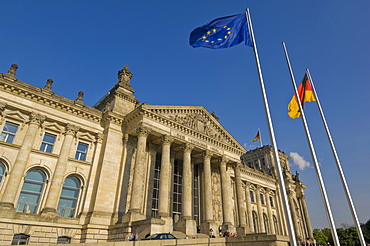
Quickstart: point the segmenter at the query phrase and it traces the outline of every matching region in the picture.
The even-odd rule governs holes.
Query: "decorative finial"
[[[46,84],[44,87],[44,89],[49,90],[53,89],[52,88],[52,85],[54,81],[52,80],[54,79],[51,78],[47,79]]]
[[[79,91],[78,94],[78,96],[76,100],[74,101],[76,105],[77,104],[82,106],[84,105],[83,100],[84,93],[83,91]]]
[[[12,64],[10,68],[6,74],[7,75],[15,78],[16,71],[18,68],[17,64]]]
[[[133,73],[128,69],[128,65],[125,65],[124,68],[118,71],[118,81],[119,79],[118,83],[129,84],[131,79],[133,75]]]
[[[219,117],[217,117],[215,112],[213,110],[211,114],[217,121],[219,121]]]
[[[78,93],[78,97],[77,97],[76,101],[83,101],[84,92],[83,91],[79,91]]]

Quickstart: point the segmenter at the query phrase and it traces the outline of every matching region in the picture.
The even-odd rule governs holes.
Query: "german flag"
[[[258,131],[255,137],[252,141],[253,142],[254,142],[260,139],[260,132]]]
[[[305,102],[309,102],[316,101],[313,91],[311,83],[308,77],[307,73],[306,73],[302,81],[298,87],[297,89],[300,99],[303,110],[304,108],[304,104]],[[288,105],[288,113],[289,117],[294,119],[297,118],[301,117],[301,113],[300,111],[298,102],[295,94]]]

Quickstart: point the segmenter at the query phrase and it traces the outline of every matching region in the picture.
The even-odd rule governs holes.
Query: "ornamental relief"
[[[213,214],[214,220],[216,224],[222,224],[223,220],[222,219],[222,208],[221,191],[221,187],[220,174],[218,168],[212,168],[212,192],[213,190],[212,198],[212,202]]]
[[[178,123],[193,129],[204,134],[221,142],[225,142],[225,139],[221,132],[213,126],[211,120],[210,120],[205,116],[199,113],[196,113],[192,114],[184,114],[169,115],[168,117],[172,120],[176,121]]]

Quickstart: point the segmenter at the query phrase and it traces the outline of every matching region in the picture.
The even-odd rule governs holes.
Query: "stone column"
[[[275,183],[276,191],[276,198],[278,206],[277,209],[278,213],[277,215],[278,223],[280,227],[280,234],[283,235],[288,235],[287,228],[285,213],[284,209],[283,208],[283,200],[282,202],[280,187],[278,182]]]
[[[205,205],[204,210],[205,212],[204,221],[201,229],[202,233],[206,233],[207,234],[209,233],[209,229],[212,228],[212,223],[214,223],[213,213],[212,200],[213,199],[212,194],[212,189],[211,164],[210,159],[211,161],[212,154],[210,151],[206,150],[203,154],[204,160],[203,166],[204,172],[204,198],[205,200],[203,204]]]
[[[221,186],[222,199],[223,223],[223,227],[229,230],[230,231],[233,229],[229,228],[233,225],[234,218],[233,220],[233,212],[231,204],[232,196],[231,198],[232,191],[230,183],[230,178],[227,172],[227,164],[228,160],[224,157],[219,159],[220,164]]]
[[[264,226],[264,222],[262,210],[262,206],[260,197],[261,191],[260,193],[261,187],[260,185],[257,185],[256,195],[257,197],[256,196],[257,202],[258,215],[259,223],[259,228],[261,233],[266,232]]]
[[[306,223],[306,225],[308,232],[309,237],[312,239],[314,238],[309,216],[305,200],[305,197],[307,196],[303,195],[301,197],[301,202],[303,210]]]
[[[39,114],[32,112],[30,116],[28,128],[19,151],[15,161],[11,173],[10,171],[9,179],[7,183],[7,187],[3,190],[5,191],[0,204],[0,207],[9,209],[14,210],[14,204],[16,201],[16,197],[19,186],[22,182],[22,178],[24,177],[24,172],[30,155],[35,138],[39,128],[44,121],[45,117]]]
[[[294,204],[294,192],[290,190],[288,192],[289,207],[290,205],[291,214],[293,222],[295,233],[296,231],[296,236],[297,238],[301,237],[299,228],[297,219],[297,215],[296,206]]]
[[[67,124],[66,128],[64,140],[60,151],[59,156],[50,186],[50,189],[46,201],[45,208],[43,209],[43,213],[56,213],[56,209],[58,204],[59,199],[61,190],[64,182],[65,175],[65,171],[69,156],[70,151],[73,144],[74,138],[79,128],[73,125]]]
[[[193,206],[192,191],[192,186],[193,188],[192,181],[191,159],[191,152],[194,147],[190,144],[185,144],[185,146],[183,146],[184,153],[183,160],[183,186],[182,201],[182,218],[187,219],[192,219],[192,210]]]
[[[171,172],[170,157],[170,149],[173,138],[170,136],[166,135],[162,137],[162,150],[161,161],[160,178],[159,195],[158,216],[161,217],[169,217],[170,215],[170,199],[171,181],[171,177],[170,170]]]
[[[271,205],[270,201],[270,197],[269,193],[271,192],[271,189],[267,189],[266,196],[267,208],[267,212],[269,223],[268,222],[269,226],[269,230],[270,234],[273,234],[274,230],[273,221]]]
[[[192,219],[193,199],[192,195],[193,191],[192,179],[193,177],[192,173],[191,156],[191,152],[194,147],[192,144],[186,143],[183,147],[184,152],[183,159],[183,175],[182,198],[182,213],[181,220],[177,224],[177,229],[189,235],[194,235],[197,233],[196,226],[196,221]]]
[[[253,228],[253,218],[251,202],[250,193],[250,187],[251,183],[247,181],[246,184],[246,200],[248,219],[248,231],[249,233],[253,233],[254,232]]]
[[[241,169],[241,165],[240,163],[236,163],[234,168],[235,176],[236,189],[237,201],[239,217],[239,224],[237,229],[237,233],[240,235],[244,235],[246,232],[246,223],[245,210],[246,212],[245,203],[245,197],[244,195],[241,177],[241,172],[240,167]]]
[[[130,205],[128,212],[139,214],[141,213],[141,208],[143,200],[144,195],[144,191],[143,187],[145,179],[145,162],[146,160],[145,155],[147,138],[150,132],[148,128],[141,127],[137,129],[138,137],[137,145],[136,158],[135,168],[133,180],[132,191]]]

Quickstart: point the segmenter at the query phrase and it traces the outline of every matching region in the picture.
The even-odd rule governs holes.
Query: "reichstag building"
[[[127,65],[118,72],[118,82],[113,81],[111,90],[93,106],[84,105],[83,92],[79,92],[75,101],[56,94],[52,90],[53,79],[47,79],[44,87],[40,88],[19,80],[16,75],[17,65],[13,64],[8,71],[0,74],[0,244],[81,243],[97,243],[125,241],[131,233],[138,234],[140,240],[150,233],[170,232],[176,235],[187,235],[192,238],[207,237],[212,229],[216,238],[226,230],[238,237],[266,238],[272,242],[288,244],[288,233],[271,145],[248,151],[221,125],[217,116],[201,106],[177,106],[153,105],[142,103],[136,98],[131,84],[132,74]],[[292,174],[288,163],[289,157],[280,150],[279,155],[283,171],[293,223],[297,238],[301,242],[313,240],[312,230],[303,191],[307,187],[300,182],[298,173]]]

